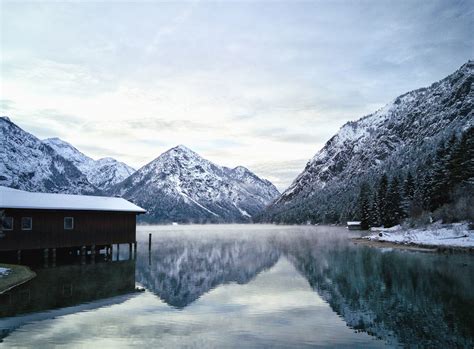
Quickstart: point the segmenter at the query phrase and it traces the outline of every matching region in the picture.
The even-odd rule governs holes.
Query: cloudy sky
[[[287,1],[283,2],[265,1],[218,2],[196,1],[167,3],[138,1],[116,2],[12,2],[0,0],[1,54],[0,113],[8,116],[21,127],[41,138],[57,136],[71,143],[86,154],[95,158],[111,156],[139,168],[176,144],[184,144],[215,163],[228,166],[244,165],[284,189],[303,168],[305,164],[344,123],[374,111],[402,93],[430,84],[450,74],[474,55],[474,1]]]

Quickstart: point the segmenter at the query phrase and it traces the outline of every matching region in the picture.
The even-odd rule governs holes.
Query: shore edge
[[[455,252],[474,253],[474,247],[445,246],[429,245],[420,244],[416,244],[412,243],[408,244],[397,243],[385,241],[370,240],[360,237],[356,238],[351,238],[351,241],[355,244],[363,245],[371,247],[382,248],[394,248],[414,251],[425,252]]]
[[[5,276],[0,278],[0,295],[10,290],[27,282],[36,277],[36,273],[26,266],[20,265],[0,264],[1,267],[7,268],[11,270],[9,274]]]

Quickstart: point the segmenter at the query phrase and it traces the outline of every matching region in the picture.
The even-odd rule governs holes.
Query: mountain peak
[[[11,122],[10,118],[7,116],[1,116],[0,119],[2,119],[6,121]]]
[[[459,70],[468,70],[468,69],[470,70],[474,68],[474,60],[469,60],[461,66]]]
[[[85,174],[89,181],[98,188],[102,190],[112,185],[114,185],[122,181],[135,171],[133,168],[110,157],[97,160],[95,160],[85,155],[69,143],[57,137],[44,139],[43,142],[51,147],[59,154],[73,163],[81,172]]]
[[[234,169],[233,167],[233,171],[238,172],[251,172],[245,167],[240,165],[238,167],[237,165]]]
[[[180,144],[176,146],[173,149],[181,150],[186,151],[190,151],[191,149],[182,144]]]
[[[180,144],[170,149],[169,151],[174,151],[180,153],[184,153],[196,155],[200,156],[198,154],[189,148],[184,145]]]
[[[144,166],[126,180],[113,188],[111,194],[121,196],[147,208],[148,214],[141,218],[148,222],[242,222],[249,221],[253,215],[258,213],[279,194],[276,188],[269,182],[261,179],[243,167],[237,167],[237,171],[217,165],[205,159],[187,147],[180,145],[170,149],[151,162]],[[241,168],[242,175],[238,174]]]

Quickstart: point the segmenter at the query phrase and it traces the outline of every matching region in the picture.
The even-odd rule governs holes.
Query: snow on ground
[[[474,247],[474,230],[469,230],[469,223],[442,224],[439,221],[426,227],[414,229],[397,226],[385,229],[377,228],[372,229],[373,233],[363,238],[374,241],[380,241],[404,244],[410,244],[459,247]]]
[[[0,267],[0,277],[6,276],[10,271],[10,270],[11,269],[7,268]]]

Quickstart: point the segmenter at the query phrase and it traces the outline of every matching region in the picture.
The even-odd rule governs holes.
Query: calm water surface
[[[466,254],[433,254],[356,246],[348,240],[349,234],[345,229],[332,227],[292,227],[249,225],[138,227],[138,255],[136,260],[128,260],[128,247],[122,246],[118,260],[69,264],[46,268],[36,268],[38,276],[30,282],[0,296],[0,346],[11,347],[143,347],[280,347],[284,348],[311,347],[369,348],[388,347],[453,348],[460,347],[473,348],[474,341],[474,256]],[[152,249],[148,249],[148,233],[153,233]],[[146,290],[138,293],[137,287]]]

